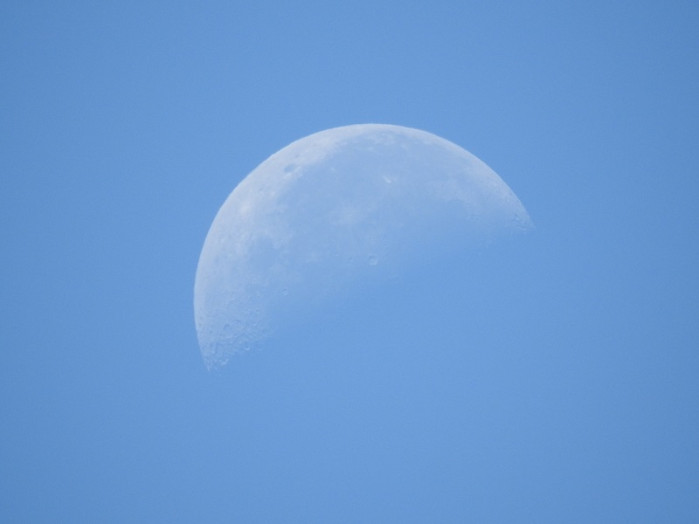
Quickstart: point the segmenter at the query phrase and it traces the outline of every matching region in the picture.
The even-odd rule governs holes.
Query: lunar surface
[[[499,235],[523,232],[533,225],[524,207],[503,180],[477,157],[449,141],[420,130],[391,125],[365,124],[329,129],[301,139],[278,151],[253,170],[232,192],[215,217],[205,241],[197,268],[194,293],[195,322],[202,356],[209,370],[224,365],[234,354],[257,347],[281,326],[301,320],[313,308],[329,307],[354,288],[394,277],[410,266],[429,263],[435,254],[481,246]]]

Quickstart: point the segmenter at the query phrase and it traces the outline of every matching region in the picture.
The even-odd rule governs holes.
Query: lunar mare
[[[231,193],[214,219],[202,248],[195,279],[194,302],[196,329],[202,355],[209,369],[224,365],[233,354],[256,347],[281,324],[303,316],[303,312],[332,302],[354,287],[372,279],[386,279],[410,265],[429,262],[431,254],[457,247],[475,246],[498,235],[523,231],[533,226],[525,208],[503,180],[481,160],[455,144],[427,132],[395,125],[363,124],[330,129],[302,138],[272,155],[249,174]]]

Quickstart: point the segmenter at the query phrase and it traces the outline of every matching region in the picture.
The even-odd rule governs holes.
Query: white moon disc
[[[253,348],[283,323],[299,316],[299,310],[317,307],[372,279],[383,279],[412,264],[429,261],[437,253],[452,247],[472,246],[497,234],[527,230],[532,225],[525,208],[503,180],[477,157],[449,141],[424,131],[393,125],[365,124],[330,129],[303,138],[278,151],[253,170],[232,192],[219,211],[207,235],[198,263],[194,294],[195,321],[200,348],[208,369],[224,365],[233,354]]]

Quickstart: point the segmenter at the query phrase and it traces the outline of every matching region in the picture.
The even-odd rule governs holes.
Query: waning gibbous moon
[[[202,356],[209,370],[224,365],[232,355],[259,346],[279,325],[310,305],[326,304],[362,282],[385,278],[411,264],[429,261],[431,255],[451,245],[472,246],[504,233],[517,233],[533,227],[525,208],[504,181],[480,159],[453,143],[425,131],[393,125],[363,124],[328,129],[295,141],[260,164],[230,194],[213,221],[200,254],[194,288],[195,323]]]

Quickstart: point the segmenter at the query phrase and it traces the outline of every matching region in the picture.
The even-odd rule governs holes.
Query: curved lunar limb
[[[211,225],[200,256],[195,280],[194,301],[196,328],[202,355],[209,370],[224,365],[232,355],[257,346],[281,325],[301,319],[306,311],[325,306],[364,282],[389,278],[409,267],[429,262],[432,253],[480,246],[499,235],[524,231],[533,226],[524,206],[500,177],[477,157],[449,141],[424,131],[393,125],[367,124],[334,128],[305,137],[280,150],[257,167],[230,194]]]

